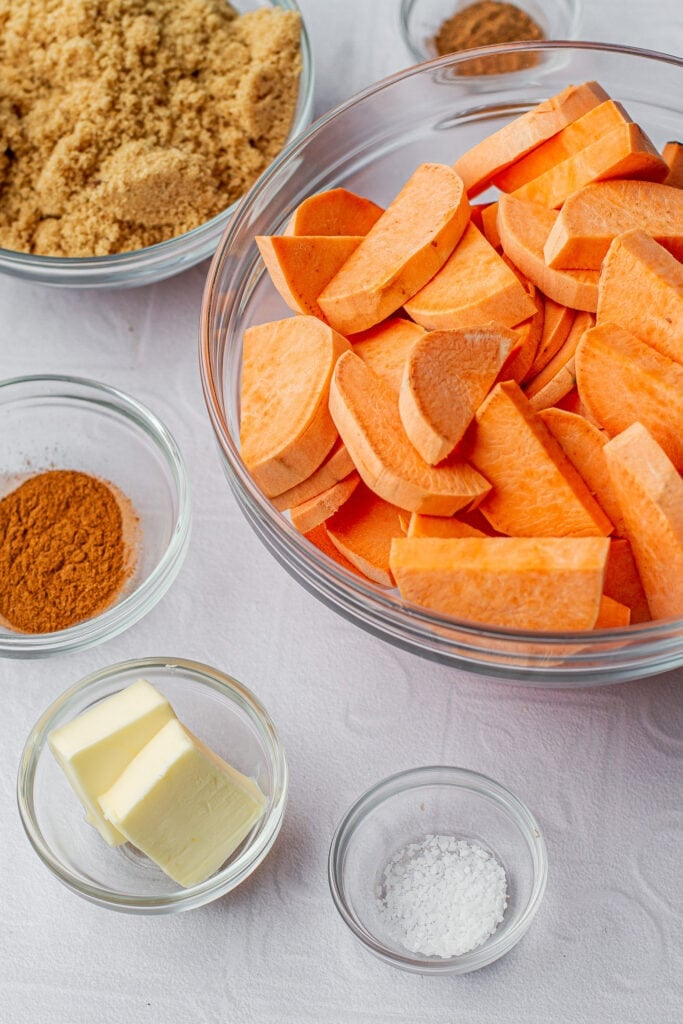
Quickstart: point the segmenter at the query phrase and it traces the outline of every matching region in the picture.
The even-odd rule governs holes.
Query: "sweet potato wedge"
[[[542,333],[533,362],[526,376],[531,379],[539,373],[555,355],[563,345],[568,335],[576,314],[576,310],[560,304],[548,297],[544,297],[544,317]]]
[[[498,209],[497,202],[492,202],[483,207],[481,213],[481,230],[487,240],[492,247],[498,251],[502,248],[501,242],[497,227],[497,215]]]
[[[444,264],[462,235],[469,220],[469,206],[462,181],[452,169],[443,164],[421,164],[344,265],[319,296],[318,300],[328,322],[343,334],[357,333],[379,323],[403,305],[405,299],[415,294]]]
[[[405,600],[457,618],[488,625],[515,629],[564,631],[592,629],[599,615],[609,543],[606,538],[495,538],[480,539],[403,538],[394,540],[391,547],[390,566],[401,594]]]
[[[626,605],[621,603],[610,597],[603,594],[601,599],[598,617],[594,625],[593,629],[605,629],[622,628],[629,625],[631,620],[631,609]]]
[[[292,508],[290,514],[292,523],[302,534],[307,534],[335,514],[350,497],[360,482],[360,478],[357,472],[353,471],[349,476],[337,482],[323,492]]]
[[[492,489],[479,504],[479,509],[497,531],[514,536],[558,537],[608,535],[614,527],[590,493],[588,487],[541,419],[533,412],[520,388],[511,380],[496,385],[477,412],[474,442],[469,459],[492,485]]]
[[[398,317],[392,317],[382,323],[359,334],[348,336],[355,354],[361,357],[366,364],[379,376],[388,383],[398,396],[406,360],[414,344],[426,333],[425,329],[412,321]]]
[[[365,235],[377,221],[383,212],[383,208],[368,199],[343,188],[335,188],[309,197],[300,204],[292,216],[284,232],[285,236],[302,236]]]
[[[341,552],[332,542],[323,523],[305,535],[307,540],[316,547],[329,558],[338,563],[341,567],[364,580],[370,579],[351,562]]]
[[[380,498],[405,510],[437,515],[450,515],[481,498],[489,489],[489,485],[474,468],[464,461],[457,461],[438,467],[431,467],[420,456],[407,437],[400,419],[395,392],[352,352],[347,352],[337,362],[330,387],[329,407],[332,417],[362,479]]]
[[[502,195],[498,203],[498,216],[497,223],[504,251],[542,293],[562,304],[577,309],[593,312],[597,309],[599,275],[597,270],[558,270],[547,266],[544,255],[544,247],[559,214],[541,205],[522,202],[512,196]]]
[[[672,187],[683,188],[683,143],[675,141],[670,141],[665,144],[662,152],[662,156],[669,168],[669,173],[663,183]]]
[[[401,510],[380,498],[361,483],[350,498],[325,525],[330,540],[340,553],[368,578],[381,585],[389,587],[395,585],[389,566],[389,557],[392,538],[404,536],[400,520]]]
[[[665,453],[641,423],[635,423],[605,445],[604,449],[616,494],[621,506],[630,543],[652,617],[658,619],[683,616],[683,480]]]
[[[511,379],[519,383],[526,377],[533,362],[542,337],[545,314],[545,305],[542,295],[532,284],[530,294],[536,310],[532,317],[517,326],[514,330],[519,342],[519,347],[505,366],[501,369],[500,380]]]
[[[406,536],[411,537],[464,538],[469,537],[477,537],[482,538],[488,536],[485,532],[454,516],[448,517],[427,516],[417,513],[411,513]]]
[[[624,537],[611,539],[604,584],[604,594],[629,607],[631,611],[630,622],[634,624],[649,621],[651,617],[646,597],[635,562],[629,541]]]
[[[582,400],[596,421],[613,437],[635,422],[641,422],[665,451],[679,471],[683,470],[683,366],[667,358],[623,328],[611,323],[601,323],[584,334],[576,351],[576,368],[578,389]]]
[[[526,384],[525,393],[535,412],[553,405],[571,391],[576,386],[575,360],[574,360],[576,349],[583,334],[595,324],[595,317],[590,313],[580,311],[576,315],[564,343],[555,355],[537,375]]]
[[[352,460],[342,441],[338,439],[328,456],[313,473],[299,484],[270,500],[278,510],[283,511],[299,505],[320,494],[353,472],[354,468]]]
[[[297,316],[286,319],[251,327],[244,334],[241,404],[241,452],[243,461],[257,484],[267,497],[272,497],[295,486],[312,474],[328,454],[337,438],[337,431],[328,409],[329,384],[338,356],[350,348],[347,340],[315,317]]]
[[[325,319],[317,300],[319,294],[340,269],[362,240],[362,236],[311,236],[299,237],[277,236],[256,236],[256,242],[273,284],[285,302],[293,311]]]

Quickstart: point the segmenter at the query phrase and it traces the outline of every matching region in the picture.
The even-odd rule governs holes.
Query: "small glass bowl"
[[[475,0],[402,0],[399,15],[400,30],[408,49],[418,63],[439,56],[434,40],[441,25],[454,14],[472,5]],[[529,15],[541,28],[546,40],[573,39],[578,38],[583,14],[582,0],[553,0],[552,4],[539,0],[515,0],[515,6]]]
[[[186,270],[212,255],[227,224],[238,205],[238,200],[204,224],[166,241],[138,250],[105,256],[72,258],[43,256],[0,248],[0,271],[23,279],[64,287],[126,288],[151,284]],[[302,19],[301,38],[301,70],[297,103],[284,148],[310,123],[313,105],[314,69],[311,45]],[[230,0],[232,6],[241,13],[265,6],[271,6],[301,13],[296,0]]]
[[[428,766],[400,772],[377,784],[360,797],[346,813],[334,835],[330,849],[328,869],[332,898],[345,923],[368,950],[389,964],[409,972],[423,974],[463,974],[484,967],[506,954],[523,937],[540,905],[547,881],[547,852],[539,827],[527,807],[501,784],[477,772],[451,766]],[[413,953],[395,943],[382,918],[378,896],[384,868],[395,853],[429,835],[445,835],[474,842],[495,856],[506,872],[508,903],[502,924],[483,944],[462,955],[444,958]]]
[[[267,711],[248,689],[228,675],[206,665],[182,659],[153,657],[116,664],[86,677],[61,696],[42,716],[28,736],[19,767],[17,790],[19,810],[27,836],[40,859],[64,885],[87,900],[113,910],[139,914],[165,914],[199,907],[224,895],[245,880],[264,859],[274,842],[282,824],[286,800],[287,767],[280,741]],[[268,800],[265,813],[223,867],[205,882],[184,889],[163,873],[159,867],[129,844],[112,849],[85,820],[85,812],[46,743],[50,732],[101,700],[142,678],[146,679],[166,697],[185,726],[242,773],[255,779]]]
[[[0,498],[14,489],[27,478],[46,469],[69,469],[81,471],[112,483],[130,501],[139,520],[135,533],[135,569],[115,602],[97,615],[58,632],[22,634],[0,625],[0,657],[39,657],[88,648],[121,633],[149,612],[169,588],[181,566],[189,544],[191,513],[187,471],[176,441],[161,421],[145,406],[116,389],[94,381],[67,376],[49,375],[21,377],[0,381]]]

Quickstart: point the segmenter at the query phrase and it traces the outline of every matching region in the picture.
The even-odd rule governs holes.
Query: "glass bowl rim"
[[[146,405],[119,389],[93,379],[65,374],[31,374],[0,380],[0,407],[13,388],[33,387],[33,399],[39,399],[48,394],[51,386],[73,387],[83,393],[67,396],[72,400],[92,406],[105,406],[109,412],[131,425],[163,456],[173,479],[178,506],[171,538],[162,556],[146,579],[120,601],[91,618],[60,631],[33,634],[10,633],[0,636],[0,656],[26,655],[43,656],[89,647],[111,638],[137,621],[162,597],[171,583],[186,553],[191,530],[191,503],[188,471],[181,451],[173,435],[163,422]],[[32,398],[29,392],[24,400]]]
[[[511,950],[526,932],[541,904],[546,888],[548,872],[548,855],[544,838],[536,820],[524,802],[501,783],[480,772],[452,765],[428,765],[399,771],[379,781],[357,798],[344,814],[333,834],[328,857],[328,880],[333,901],[340,915],[353,934],[374,954],[391,965],[416,973],[431,974],[466,973],[489,965]],[[531,892],[525,905],[515,917],[511,926],[497,937],[495,933],[484,945],[459,956],[437,960],[423,960],[383,944],[359,922],[349,908],[345,895],[342,866],[347,846],[370,812],[393,797],[412,790],[431,786],[468,791],[495,804],[516,827],[530,855],[533,873]]]
[[[117,911],[142,914],[162,914],[192,909],[203,905],[233,890],[252,873],[269,852],[280,830],[287,800],[288,772],[286,757],[276,728],[267,710],[251,690],[232,676],[207,664],[189,659],[160,656],[152,656],[119,662],[90,673],[62,693],[42,714],[29,733],[20,758],[16,787],[18,809],[27,838],[40,859],[67,888],[93,903]],[[209,687],[240,708],[257,728],[274,775],[272,805],[249,844],[234,861],[202,883],[159,896],[128,896],[83,880],[65,866],[44,838],[33,812],[33,795],[38,756],[45,752],[48,734],[54,725],[67,720],[74,705],[101,683],[156,668],[180,671],[179,674]]]

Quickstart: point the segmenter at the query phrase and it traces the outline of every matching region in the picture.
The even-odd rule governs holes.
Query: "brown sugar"
[[[469,49],[503,43],[543,39],[544,35],[540,26],[524,11],[514,4],[492,0],[481,0],[457,11],[442,23],[434,39],[434,44],[439,55],[444,55]],[[514,54],[496,55],[486,58],[476,58],[459,65],[457,73],[465,75],[492,74],[514,71],[535,65],[537,61],[536,54]]]
[[[223,0],[0,0],[0,247],[50,256],[104,255],[141,248],[174,237],[210,219],[243,194],[284,145],[296,105],[300,64],[300,15],[268,6],[240,16]]]

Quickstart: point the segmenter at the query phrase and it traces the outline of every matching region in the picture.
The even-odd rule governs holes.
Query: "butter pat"
[[[235,850],[264,813],[266,800],[258,785],[225,762],[183,727],[176,718],[167,723],[138,754],[108,791],[100,796],[100,806],[106,819],[134,845],[159,865],[165,873],[182,886],[188,887],[202,882],[216,871]]]
[[[129,764],[168,721],[175,718],[172,708],[163,696],[146,680],[140,680],[130,686],[95,705],[70,722],[52,731],[48,737],[50,748],[87,812],[87,819],[111,846],[116,846],[126,842],[126,837],[109,822],[105,820],[98,802],[99,796],[109,789]]]

